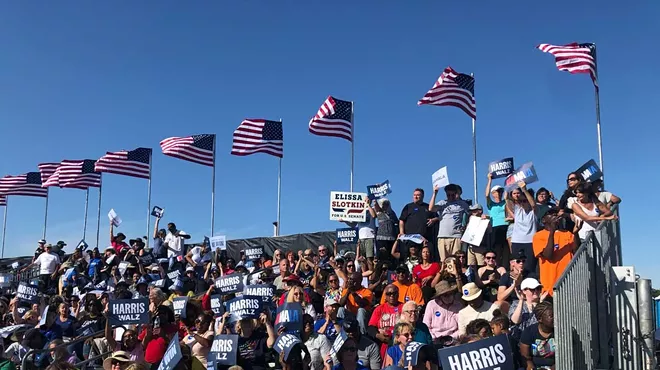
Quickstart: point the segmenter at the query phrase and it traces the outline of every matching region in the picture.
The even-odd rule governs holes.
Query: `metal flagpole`
[[[211,214],[211,236],[214,236],[214,222],[215,200],[215,179],[216,157],[216,137],[214,134],[213,149],[213,161],[212,178],[212,182],[211,205],[212,210]]]
[[[281,192],[281,177],[282,163],[282,159],[280,156],[278,163],[278,170],[277,193],[277,216],[276,220],[277,224],[275,230],[275,236],[279,236],[280,234],[280,230],[281,226],[280,222]],[[280,124],[282,124],[282,119],[280,119]]]
[[[600,117],[600,110],[599,91],[599,87],[594,83],[595,92],[595,96],[597,128],[598,151],[599,155],[599,162],[600,168],[603,173],[603,179],[604,177],[603,159],[602,148],[601,128]],[[595,71],[595,79],[599,84],[596,51],[596,46],[594,42],[594,50],[593,50],[595,66],[596,66]]]
[[[99,246],[100,226],[101,209],[102,193],[102,175],[101,173],[100,180],[99,190],[98,201],[97,222],[96,244],[96,248],[100,247]]]
[[[147,238],[145,242],[147,249],[149,246],[149,240],[151,239],[150,228],[151,206],[151,181],[152,159],[152,151],[150,151],[149,158],[149,167],[148,190],[148,194],[147,225],[147,229],[146,234]]]
[[[473,176],[474,204],[478,204],[477,189],[477,159],[476,136],[476,119],[472,117],[472,135],[473,157]],[[471,73],[471,76],[474,77],[474,73]]]
[[[8,204],[9,197],[5,195],[5,203],[3,221],[2,242],[2,249],[1,253],[0,258],[4,258],[5,243],[7,218]]]
[[[351,101],[351,163],[350,184],[350,191],[353,192],[354,172],[354,140],[355,142],[354,133],[354,103],[355,102]]]
[[[49,188],[47,188],[46,200],[45,205],[45,213],[43,230],[42,237],[44,239],[46,239],[47,224],[48,214],[49,194]]]
[[[89,191],[89,186],[86,191],[85,205],[84,220],[83,236],[82,239],[85,240],[86,236],[87,221],[88,215],[88,211]]]

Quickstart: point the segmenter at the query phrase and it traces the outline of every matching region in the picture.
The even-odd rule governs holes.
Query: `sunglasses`
[[[577,181],[578,179],[574,177],[570,178],[569,178],[565,181],[568,182],[573,181]]]
[[[117,360],[112,360],[111,363],[112,366],[121,366],[122,362],[121,362]]]
[[[319,249],[318,251],[319,253],[324,252],[326,252],[326,249]]]
[[[356,352],[357,350],[357,348],[355,347],[347,347],[343,348],[343,351],[350,352]]]
[[[397,292],[393,291],[388,291],[390,292],[386,292],[385,295],[388,296],[392,296],[397,295]]]
[[[519,264],[521,264],[525,262],[525,259],[516,259],[515,262]]]
[[[348,268],[352,268],[356,267],[352,264],[350,264],[345,266]]]
[[[330,280],[327,282],[332,283],[336,283],[339,281],[335,279],[331,279],[333,280]]]
[[[493,260],[496,258],[493,256],[486,256],[485,259],[488,260]]]

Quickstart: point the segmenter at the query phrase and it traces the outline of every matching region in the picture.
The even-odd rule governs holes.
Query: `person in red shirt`
[[[161,305],[158,306],[156,315],[151,324],[145,325],[143,331],[138,335],[138,340],[142,341],[145,352],[144,361],[150,364],[158,364],[163,357],[170,341],[177,331],[177,327],[174,323],[174,313],[169,307]]]
[[[392,338],[392,331],[402,311],[402,305],[399,301],[399,289],[395,284],[390,284],[384,289],[383,296],[385,299],[384,303],[375,308],[369,321],[367,331],[372,338],[375,338],[380,345],[380,350],[381,358],[385,358],[385,354]]]
[[[123,233],[118,233],[115,237],[114,232],[114,224],[112,220],[110,223],[110,242],[112,246],[115,250],[117,254],[120,254],[122,250],[130,247],[123,241],[127,238],[126,237]]]
[[[433,297],[435,290],[432,283],[434,279],[440,272],[440,265],[435,262],[431,262],[431,253],[428,246],[424,246],[421,251],[421,263],[415,266],[412,271],[413,281],[422,289],[424,300],[428,301]]]

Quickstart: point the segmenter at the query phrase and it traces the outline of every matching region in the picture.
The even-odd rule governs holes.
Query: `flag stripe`
[[[51,185],[47,185],[48,180],[56,171],[60,164],[61,163],[42,163],[38,165],[39,171],[41,175],[42,187],[46,187]],[[58,186],[57,182],[55,185]]]
[[[474,96],[474,77],[464,74],[458,73],[450,67],[447,67],[435,83],[433,87],[418,101],[418,105],[454,106],[462,110],[472,118],[476,120],[476,102]]]
[[[7,197],[4,195],[0,195],[0,206],[6,206],[7,204]]]
[[[17,195],[24,196],[47,197],[49,189],[41,187],[41,174],[38,172],[30,172],[30,173],[14,176],[6,176],[0,179],[0,195]]]
[[[208,166],[214,166],[214,152],[215,134],[205,134],[203,135],[197,135],[186,137],[175,137],[167,138],[161,141],[160,144],[163,154],[184,160]]]
[[[149,179],[151,165],[150,163],[152,148],[138,148],[131,151],[124,150],[116,152],[108,152],[96,161],[95,170],[99,172],[109,173],[147,179]]]
[[[589,73],[595,86],[598,87],[597,74],[597,65],[595,55],[595,44],[591,43],[580,44],[576,43],[572,43],[567,45],[563,45],[541,44],[537,46],[538,50],[551,54],[555,57],[555,61],[557,68],[561,71],[567,71],[572,74],[581,73]]]
[[[349,141],[353,141],[352,125],[352,113],[353,103],[348,101],[343,101],[329,96],[322,105],[315,116],[309,121],[309,131],[315,135],[336,137],[345,139]]]
[[[283,131],[281,122],[265,120],[266,119],[245,119],[234,132],[231,155],[245,156],[257,153],[263,153],[282,158],[283,156]]]

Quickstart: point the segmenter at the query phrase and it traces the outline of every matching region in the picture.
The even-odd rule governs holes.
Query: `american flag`
[[[48,189],[41,186],[41,174],[38,172],[31,172],[16,176],[6,176],[0,179],[0,195],[19,195],[23,196],[46,197],[48,196]]]
[[[152,152],[152,148],[139,148],[129,151],[124,150],[116,152],[108,152],[96,162],[95,169],[98,172],[102,172],[141,178],[148,179],[150,176],[150,161]]]
[[[329,136],[342,138],[352,142],[353,141],[352,126],[352,115],[353,103],[349,101],[345,101],[329,96],[320,108],[315,116],[309,121],[309,131],[315,135],[324,136]]]
[[[85,159],[87,160],[63,160],[58,168],[56,172],[58,176],[59,186],[63,188],[71,188],[86,189],[90,187],[100,187],[101,183],[101,173],[94,171],[95,160]]]
[[[595,86],[598,87],[597,75],[596,48],[595,44],[591,43],[573,43],[562,46],[547,44],[541,44],[536,47],[543,52],[552,54],[555,58],[557,68],[561,71],[567,71],[574,74],[579,73],[589,73]]]
[[[57,177],[53,178],[54,182],[53,184],[47,184],[50,177],[54,175],[57,169],[60,165],[60,163],[42,163],[37,166],[41,175],[42,187],[55,186],[59,186],[59,182],[57,181]]]
[[[283,157],[283,128],[281,122],[262,119],[245,119],[234,132],[233,136],[232,155],[245,156],[256,153],[266,153],[281,158]]]
[[[433,87],[426,93],[422,99],[418,101],[418,105],[456,106],[462,110],[472,118],[476,120],[476,102],[474,96],[474,77],[462,73],[458,73],[450,67],[447,67],[435,83]]]
[[[215,134],[204,134],[185,137],[173,137],[162,140],[160,144],[163,154],[184,160],[208,166],[214,166],[214,156]]]
[[[7,197],[3,195],[0,195],[0,206],[7,206]]]

